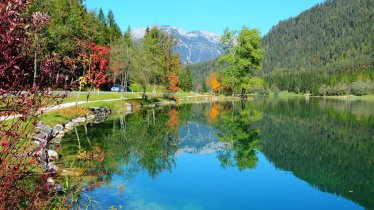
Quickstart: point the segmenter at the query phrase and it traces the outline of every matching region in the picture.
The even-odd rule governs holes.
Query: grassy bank
[[[57,124],[64,124],[68,122],[73,119],[84,116],[90,113],[91,113],[89,107],[102,107],[113,110],[114,112],[123,110],[123,104],[127,101],[125,100],[119,100],[117,101],[113,101],[107,102],[103,101],[99,102],[92,102],[88,104],[87,108],[85,104],[78,105],[77,107],[70,107],[44,113],[39,118],[43,123],[48,125],[50,126],[54,126]]]
[[[374,102],[374,95],[355,96],[353,95],[344,95],[340,96],[312,96],[310,97],[321,98],[331,99],[348,100],[355,100],[370,101]],[[285,91],[280,91],[277,96],[286,98],[287,97],[305,97],[305,94],[301,93],[296,93]],[[275,96],[275,95],[272,91],[271,93],[270,91],[269,96]]]
[[[286,97],[300,97],[304,96],[304,94],[291,92],[286,91],[282,91],[277,94],[273,93],[275,92],[270,92],[269,95],[271,96]]]
[[[126,99],[120,100],[120,93],[114,92],[101,92],[99,95],[95,92],[90,95],[88,107],[104,107],[112,110],[115,112],[123,110],[123,103],[128,102],[137,105],[147,105],[155,103],[166,103],[172,100],[180,104],[189,103],[193,103],[217,101],[237,100],[239,97],[223,96],[216,96],[209,94],[202,95],[194,93],[175,93],[167,95],[169,99],[164,99],[165,95],[163,93],[147,94],[148,98],[142,101],[140,93],[126,93]],[[40,118],[40,120],[49,125],[53,126],[57,124],[62,124],[66,123],[70,120],[85,115],[90,112],[87,108],[85,104],[80,104],[77,108],[71,107],[45,113]],[[350,96],[326,96],[323,98],[343,100],[357,100],[370,101],[374,102],[374,95],[356,96],[348,95]],[[280,91],[276,96],[281,98],[304,97],[306,96],[304,94],[285,91]],[[78,96],[77,94],[71,94],[61,103],[67,103],[76,101]],[[78,101],[83,101],[87,98],[87,93],[83,93],[79,95]],[[113,100],[113,99],[118,101],[101,101],[104,100]],[[270,96],[275,96],[271,91]],[[316,98],[320,96],[312,96]]]
[[[47,112],[40,116],[40,120],[44,123],[48,125],[53,126],[57,124],[64,124],[75,118],[83,116],[90,112],[89,107],[103,107],[112,110],[116,114],[121,114],[124,110],[124,104],[125,102],[133,104],[135,106],[141,106],[148,105],[156,103],[168,103],[172,101],[179,104],[190,103],[208,102],[215,101],[234,100],[238,97],[224,96],[215,96],[210,94],[202,95],[194,93],[175,93],[167,95],[166,99],[164,95],[160,93],[156,94],[147,94],[147,99],[140,99],[141,95],[138,93],[126,93],[126,99],[120,101],[120,93],[106,92],[101,92],[100,94],[94,93],[90,95],[90,103],[86,106],[85,104],[81,104],[76,107],[70,107],[57,110],[49,112]],[[70,94],[62,103],[75,102],[78,95],[74,94]],[[80,95],[78,101],[84,101],[87,94],[85,93]],[[112,100],[115,99],[118,99],[114,101],[102,101],[105,100]]]
[[[342,96],[313,96],[316,97],[329,99],[346,100],[359,100],[371,102],[374,102],[374,95],[355,96],[353,95],[344,95]]]
[[[96,92],[92,92],[89,97],[89,101],[109,100],[116,99],[121,99],[121,93],[117,92],[102,92],[98,93]],[[87,97],[88,93],[85,92],[80,94],[74,92],[74,94],[70,93],[68,95],[62,102],[62,103],[66,103],[78,101],[85,101]],[[168,94],[174,97],[189,97],[198,95],[195,93],[186,92],[183,92],[179,93],[174,93]],[[143,95],[140,93],[125,93],[125,98],[128,99],[139,98]],[[159,92],[157,93],[146,93],[147,97],[154,98],[154,97],[158,98],[162,98],[164,94],[164,93]]]
[[[98,94],[97,92],[93,92],[90,94],[89,101],[109,100],[116,99],[121,99],[121,94],[118,92],[101,92]],[[78,94],[79,93],[75,93],[73,94],[68,94],[68,95],[62,102],[62,103],[66,103],[78,101],[85,101],[87,97],[88,93],[84,93]],[[127,98],[136,98],[141,97],[141,94],[137,93],[126,93],[125,96]]]

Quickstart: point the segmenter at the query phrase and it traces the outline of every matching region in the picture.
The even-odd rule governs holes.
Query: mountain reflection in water
[[[89,150],[95,145],[106,152],[103,164],[89,171],[91,177],[96,175],[84,193],[97,204],[91,208],[108,208],[112,206],[121,206],[127,209],[249,209],[275,209],[279,208],[294,209],[374,209],[374,117],[373,103],[296,98],[259,97],[247,103],[231,102],[211,104],[184,105],[177,107],[170,106],[152,109],[144,109],[126,116],[115,116],[100,125],[87,125],[87,133],[84,127],[77,129],[81,147],[78,148],[76,133],[66,135],[62,152],[67,158],[83,150]],[[82,207],[88,201],[86,196],[82,196],[81,203]],[[77,161],[77,167],[88,167],[85,163]]]

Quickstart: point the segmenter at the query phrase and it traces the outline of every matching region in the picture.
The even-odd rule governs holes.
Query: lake
[[[68,166],[68,159],[80,152],[81,161],[76,161],[73,167],[85,169],[86,184],[83,189],[78,205],[92,209],[107,209],[115,207],[125,209],[295,209],[374,209],[374,103],[359,101],[345,101],[298,97],[293,98],[257,97],[253,100],[244,103],[240,101],[209,104],[207,103],[142,109],[128,115],[116,115],[99,124],[90,124],[78,128],[64,137],[62,144],[63,161]],[[96,164],[83,159],[94,159],[103,156],[102,161]]]

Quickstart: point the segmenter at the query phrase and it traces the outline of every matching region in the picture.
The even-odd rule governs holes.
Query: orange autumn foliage
[[[171,92],[175,92],[179,90],[178,83],[179,85],[179,79],[177,74],[173,73],[172,73],[168,75],[167,74],[167,79],[169,84],[168,87],[168,88]]]
[[[218,79],[214,73],[211,73],[208,78],[207,80],[207,84],[216,94],[221,88],[221,84],[218,80]]]
[[[167,124],[169,128],[175,128],[177,126],[178,122],[178,113],[176,109],[175,108],[171,110],[170,110],[168,114],[169,115],[169,119]]]
[[[208,110],[207,115],[208,122],[212,123],[216,121],[220,113],[220,108],[219,104],[213,104],[210,110]]]

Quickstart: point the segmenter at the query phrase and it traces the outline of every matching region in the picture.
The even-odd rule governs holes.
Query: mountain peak
[[[170,26],[167,25],[163,26],[156,26],[166,33],[173,34],[177,38],[179,42],[176,51],[180,53],[184,64],[189,63],[193,64],[194,63],[202,62],[214,59],[222,55],[222,47],[220,41],[221,36],[217,34],[208,31],[196,30],[191,32],[187,32],[184,28],[180,27]],[[143,38],[145,34],[147,27],[143,27],[132,30],[133,38],[138,40]]]

